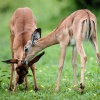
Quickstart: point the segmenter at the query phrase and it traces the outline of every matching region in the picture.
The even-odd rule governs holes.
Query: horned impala
[[[31,36],[34,31],[37,27],[36,25],[36,21],[32,12],[31,9],[27,8],[18,8],[14,13],[11,18],[10,23],[10,35],[11,47],[12,59],[4,61],[2,61],[12,65],[10,66],[11,70],[10,83],[8,89],[8,90],[12,90],[12,81],[14,70],[15,70],[16,74],[15,72],[14,83],[14,91],[16,91],[17,83],[19,84],[23,83],[24,80],[25,84],[25,89],[27,89],[27,78],[28,68],[30,67],[32,71],[34,78],[34,84],[35,90],[38,90],[38,86],[36,80],[35,70],[35,66],[32,64],[34,63],[39,60],[39,59],[44,53],[44,52],[36,57],[30,61],[28,65],[25,65],[23,62],[24,58],[25,60],[26,54],[24,54],[24,47],[26,44],[31,38]],[[37,30],[41,31],[40,29]]]
[[[98,50],[97,35],[97,24],[95,15],[93,14],[88,10],[84,9],[85,10],[80,10],[76,11],[69,16],[62,20],[55,30],[53,31],[45,37],[37,40],[37,42],[35,37],[39,35],[39,34],[36,33],[40,33],[39,31],[32,35],[32,38],[29,43],[30,43],[25,46],[25,50],[26,50],[28,54],[25,60],[27,64],[39,51],[40,51],[48,47],[56,44],[60,44],[61,51],[60,54],[60,59],[59,63],[58,74],[57,78],[55,91],[57,91],[59,90],[59,86],[60,80],[61,75],[64,63],[65,56],[66,54],[66,50],[67,46],[71,46],[73,47],[72,56],[72,63],[74,74],[74,83],[76,86],[76,66],[77,68],[76,60],[77,52],[79,53],[81,61],[81,72],[80,89],[82,93],[83,91],[85,86],[84,83],[84,75],[85,67],[87,59],[87,57],[84,50],[83,45],[83,41],[89,40],[92,44],[96,53],[98,63],[100,66],[100,54]]]

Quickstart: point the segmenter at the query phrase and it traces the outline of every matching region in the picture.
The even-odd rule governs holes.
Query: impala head
[[[41,38],[41,29],[39,28],[37,29],[36,29],[33,33],[31,37],[31,41],[30,39],[24,47],[24,51],[26,55],[27,53],[26,61],[29,61],[33,58],[35,57],[33,56],[35,56],[37,52],[41,51],[41,46],[39,46],[37,41]],[[31,57],[27,60],[27,59],[31,54]]]
[[[24,51],[26,54],[30,51],[31,47],[35,46],[35,44],[37,41],[37,40],[41,38],[41,28],[37,28],[39,29],[36,29],[33,33],[31,37],[31,41],[30,39],[24,47]]]
[[[23,61],[16,59],[11,59],[3,61],[1,62],[4,62],[8,64],[17,64],[17,66],[15,70],[18,76],[17,84],[18,83],[19,84],[23,83],[24,79],[24,78],[28,73],[28,68],[30,67],[36,62],[43,56],[45,52],[43,52],[34,58],[29,62],[27,64]]]

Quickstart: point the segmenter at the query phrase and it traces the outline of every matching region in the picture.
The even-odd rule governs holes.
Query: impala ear
[[[18,64],[18,59],[8,59],[10,60],[1,61],[8,64],[16,64],[14,63]]]
[[[43,52],[37,56],[28,63],[28,66],[30,66],[35,63],[43,56],[45,52]]]
[[[39,29],[36,29],[33,33],[31,37],[32,45],[32,46],[36,44],[35,43],[40,37],[41,39],[41,28],[37,28]]]

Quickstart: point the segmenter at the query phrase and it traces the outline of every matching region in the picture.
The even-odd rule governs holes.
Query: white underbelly
[[[68,42],[70,43],[67,45],[72,46],[76,45],[76,42],[74,38],[73,38]]]

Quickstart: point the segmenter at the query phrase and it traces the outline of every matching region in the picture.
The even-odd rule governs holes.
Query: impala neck
[[[35,44],[35,46],[33,46],[30,50],[30,51],[27,56],[26,58],[26,62],[27,60],[28,62],[40,51],[48,47],[53,45],[58,44],[58,42],[56,36],[56,31],[55,30],[48,35],[43,38],[39,39]]]
[[[50,46],[54,45],[58,43],[56,36],[56,34],[55,30],[43,38],[39,39],[36,44],[36,45],[41,47],[43,49]]]

